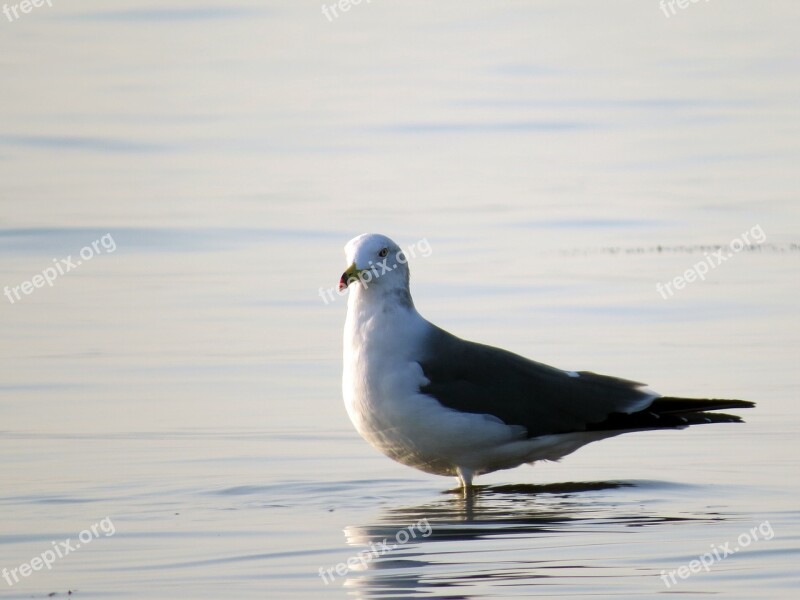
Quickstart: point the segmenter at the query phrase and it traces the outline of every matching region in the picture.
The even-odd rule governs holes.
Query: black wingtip
[[[667,397],[665,396],[655,399],[648,409],[659,414],[674,414],[688,412],[694,413],[707,411],[752,408],[757,405],[753,402],[744,400],[732,399],[700,399],[673,397]]]
[[[708,412],[703,412],[701,413],[687,414],[685,418],[687,419],[689,425],[709,423],[743,423],[744,421],[741,416],[722,413]]]
[[[715,412],[709,412],[725,409],[755,408],[755,403],[749,401],[730,399],[696,399],[669,397],[661,397],[654,400],[647,409],[632,414],[615,413],[609,416],[605,421],[590,426],[589,430],[684,428],[688,426],[712,423],[744,423],[743,419],[737,415]]]

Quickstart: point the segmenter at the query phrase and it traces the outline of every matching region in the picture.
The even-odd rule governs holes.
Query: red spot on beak
[[[349,277],[347,273],[343,273],[340,279],[338,286],[339,291],[341,291],[348,287],[349,281]]]

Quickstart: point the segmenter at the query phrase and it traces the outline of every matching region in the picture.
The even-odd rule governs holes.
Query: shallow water
[[[0,203],[0,285],[13,288],[70,260],[75,266],[12,302],[0,298],[3,340],[0,379],[0,569],[17,569],[19,582],[0,584],[7,598],[64,597],[316,598],[322,596],[368,598],[650,597],[665,592],[691,597],[790,598],[799,586],[798,317],[798,9],[794,3],[695,3],[667,19],[656,2],[463,3],[410,1],[361,3],[330,23],[315,3],[240,3],[233,7],[88,1],[39,7],[12,22],[0,15]],[[636,379],[670,395],[746,398],[759,402],[743,424],[630,434],[589,446],[562,461],[483,476],[474,499],[452,492],[454,481],[414,472],[377,454],[354,433],[342,405],[339,379],[345,298],[329,295],[343,269],[343,243],[363,231],[380,231],[419,251],[411,261],[413,294],[420,313],[458,335],[511,349],[562,368],[592,370]],[[722,245],[726,260],[665,298],[656,289],[709,258]],[[74,549],[23,577],[18,569],[69,540]]]

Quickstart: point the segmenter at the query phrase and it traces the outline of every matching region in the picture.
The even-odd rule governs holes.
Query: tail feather
[[[593,431],[680,428],[692,425],[712,423],[734,423],[743,422],[741,417],[724,413],[710,412],[715,410],[750,408],[754,407],[755,403],[749,401],[729,399],[696,399],[669,397],[659,397],[652,402],[648,408],[631,414],[615,413],[602,422],[589,426],[588,430]]]

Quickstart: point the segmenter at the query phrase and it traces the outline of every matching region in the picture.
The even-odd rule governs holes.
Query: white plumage
[[[584,372],[562,371],[496,348],[460,340],[426,321],[415,309],[409,290],[409,270],[399,246],[386,236],[366,233],[351,240],[345,248],[348,267],[340,281],[340,288],[351,287],[344,333],[343,397],[350,418],[361,436],[390,458],[429,473],[457,476],[465,488],[472,485],[472,476],[539,460],[557,460],[588,443],[632,430],[686,426],[693,419],[672,417],[677,405],[682,415],[699,416],[704,409],[751,405],[742,401],[706,401],[664,398],[664,406],[672,410],[662,413],[654,402],[659,396],[630,381]],[[739,420],[727,415],[711,415],[722,420]]]

